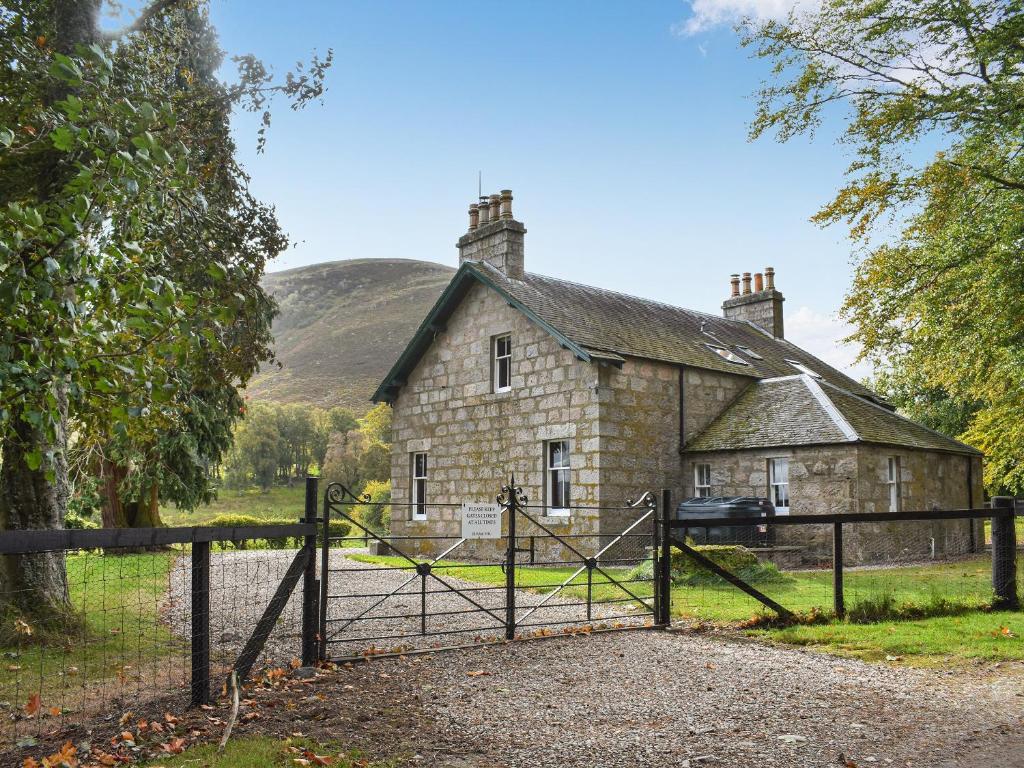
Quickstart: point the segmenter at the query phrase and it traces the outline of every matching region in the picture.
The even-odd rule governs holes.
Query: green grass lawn
[[[85,636],[52,639],[45,644],[24,642],[18,646],[0,648],[4,672],[0,677],[0,698],[15,707],[22,707],[32,694],[39,693],[44,714],[53,706],[68,711],[79,707],[83,686],[99,680],[110,680],[128,690],[134,689],[139,674],[146,668],[146,678],[152,680],[155,674],[149,667],[156,662],[164,669],[167,656],[183,660],[187,655],[187,646],[173,636],[159,619],[158,604],[168,587],[168,577],[177,553],[169,552],[122,555],[76,554],[66,557],[70,600],[85,621]]]
[[[317,756],[328,759],[318,764],[329,764],[335,768],[386,768],[393,763],[365,762],[357,753],[342,749],[335,745],[309,743],[298,739],[288,739],[280,741],[267,737],[239,737],[228,742],[223,753],[218,754],[216,745],[212,744],[191,748],[176,756],[163,758],[140,764],[152,768],[241,768],[292,768],[300,764],[316,765],[316,762],[296,763],[296,759],[303,760],[303,751],[308,750]]]
[[[991,564],[984,556],[951,563],[907,567],[846,569],[845,576],[846,608],[852,614],[875,607],[882,599],[888,609],[900,615],[926,614],[928,618],[889,619],[868,623],[826,620],[832,606],[832,571],[785,572],[781,581],[757,585],[763,592],[793,612],[825,614],[817,622],[786,627],[753,627],[745,632],[772,641],[815,647],[837,653],[874,660],[889,657],[916,657],[923,662],[941,657],[999,660],[1024,659],[1024,613],[986,611],[991,598]],[[672,587],[673,616],[724,625],[741,626],[756,618],[768,618],[772,614],[757,601],[725,584]],[[531,567],[519,565],[516,570],[517,587],[545,592],[571,575],[575,567]],[[505,584],[501,568],[441,560],[435,567],[439,575],[446,574],[481,584]],[[595,573],[593,594],[596,602],[628,597],[623,590]],[[392,567],[407,566],[409,561],[397,556],[357,555],[353,559]],[[562,594],[584,598],[586,576],[581,573]],[[638,597],[652,595],[651,583],[627,584]],[[623,578],[630,572],[622,568],[607,568],[612,579]],[[1019,575],[1024,581],[1024,567],[1019,568]]]
[[[214,502],[203,506],[192,512],[180,511],[173,504],[160,507],[161,517],[167,526],[180,526],[201,525],[218,515],[227,514],[247,515],[263,519],[284,518],[296,520],[303,518],[305,492],[303,482],[297,482],[291,487],[274,487],[265,492],[257,488],[242,491],[222,489]]]

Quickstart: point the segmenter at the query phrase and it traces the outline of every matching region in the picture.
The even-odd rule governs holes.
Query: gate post
[[[317,612],[318,587],[316,576],[316,543],[317,537],[315,532],[304,537],[303,547],[308,555],[303,575],[302,602],[302,639],[301,658],[303,666],[311,666],[317,661]],[[305,485],[305,506],[303,522],[309,524],[315,524],[317,519],[318,485],[318,477],[308,476]]]
[[[512,474],[509,486],[505,489],[506,507],[508,514],[507,548],[505,574],[506,578],[506,640],[513,640],[515,636],[516,614],[515,575],[516,547],[516,521],[518,505],[518,495],[514,475]]]
[[[322,518],[322,540],[320,578],[318,633],[319,637],[317,654],[320,661],[327,661],[327,619],[329,572],[329,523],[330,513],[329,488],[323,495]]]
[[[659,592],[660,604],[659,615],[660,623],[666,626],[671,625],[671,527],[672,495],[670,489],[663,489],[661,501],[661,556],[659,560],[660,572],[657,577],[660,584]]]
[[[191,706],[206,705],[210,703],[210,555],[211,547],[210,542],[193,542],[191,557]]]
[[[1016,609],[1020,605],[1016,585],[1016,542],[1014,501],[1013,497],[999,496],[992,498],[993,516],[991,520],[992,550],[992,569],[993,589],[995,596],[993,607],[999,609]]]

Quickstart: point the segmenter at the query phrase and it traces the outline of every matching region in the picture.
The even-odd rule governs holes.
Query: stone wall
[[[682,496],[693,496],[693,464],[703,461],[712,465],[712,495],[768,497],[768,459],[783,457],[789,458],[790,514],[816,514],[889,511],[887,461],[890,456],[900,456],[902,471],[902,510],[967,508],[967,456],[863,445],[830,446],[687,454],[684,463],[685,488]],[[972,550],[971,525],[967,520],[899,523],[860,523],[847,526],[843,537],[847,563],[898,561],[930,557],[933,538],[936,556],[962,554]],[[831,557],[831,526],[776,526],[775,541],[779,546],[802,546],[804,562],[814,562]],[[974,505],[981,505],[982,495],[980,459],[974,459]],[[979,524],[975,524],[974,548],[980,543]]]
[[[748,376],[685,367],[682,371],[684,379],[685,402],[684,407],[684,425],[685,441],[689,441],[701,432],[749,386],[756,380]],[[674,409],[678,412],[678,406]]]
[[[580,361],[490,289],[475,284],[410,376],[395,400],[392,463],[393,498],[392,529],[396,535],[458,535],[461,526],[458,507],[428,506],[427,521],[410,520],[410,457],[413,452],[428,452],[428,503],[458,505],[466,501],[491,501],[513,471],[533,507],[543,506],[545,440],[569,439],[573,505],[598,506],[599,399],[597,366]],[[504,333],[512,334],[511,392],[493,393],[491,382],[491,338]],[[597,531],[596,512],[592,515],[574,514],[571,518],[545,517],[543,522],[557,532]],[[543,508],[531,508],[530,515],[543,515]],[[530,533],[520,523],[519,533]]]
[[[636,500],[646,489],[657,494],[661,488],[678,486],[681,482],[681,458],[679,452],[679,369],[673,365],[637,359],[627,359],[620,370],[609,366],[600,368],[598,393],[599,413],[597,438],[591,446],[599,451],[598,471],[591,477],[599,482],[599,502],[603,509],[600,520],[602,533],[619,534],[638,517],[638,512],[631,510],[615,511],[629,500]],[[638,545],[634,540],[627,544]]]

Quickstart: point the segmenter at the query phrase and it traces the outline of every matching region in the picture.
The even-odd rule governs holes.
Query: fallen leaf
[[[33,693],[23,707],[26,714],[30,717],[34,716],[39,712],[41,705],[40,693]]]
[[[60,707],[52,706],[48,709],[49,714],[55,717],[60,715],[62,711]]]
[[[130,710],[121,716],[119,720],[119,725],[123,726],[129,722],[133,718],[133,714]]]
[[[160,748],[165,752],[169,754],[179,754],[184,751],[186,740],[181,737],[176,737],[165,743],[160,744]]]
[[[483,670],[479,670],[475,671],[468,671],[466,676],[474,677],[487,676],[491,674],[490,672]]]
[[[16,633],[27,636],[31,636],[33,633],[33,628],[25,621],[19,618],[15,620],[14,624]]]
[[[165,712],[164,716],[164,720],[169,724],[174,725],[178,723],[178,718],[173,715],[169,712]]]
[[[32,757],[26,757],[22,764],[22,768],[40,768],[40,763]]]
[[[305,750],[303,753],[303,757],[308,760],[311,764],[319,766],[328,766],[333,765],[335,758],[326,756],[320,756],[309,750]]]

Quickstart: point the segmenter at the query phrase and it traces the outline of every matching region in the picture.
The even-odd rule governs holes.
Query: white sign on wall
[[[496,539],[501,538],[501,530],[502,508],[498,503],[462,503],[462,538],[467,539]]]

